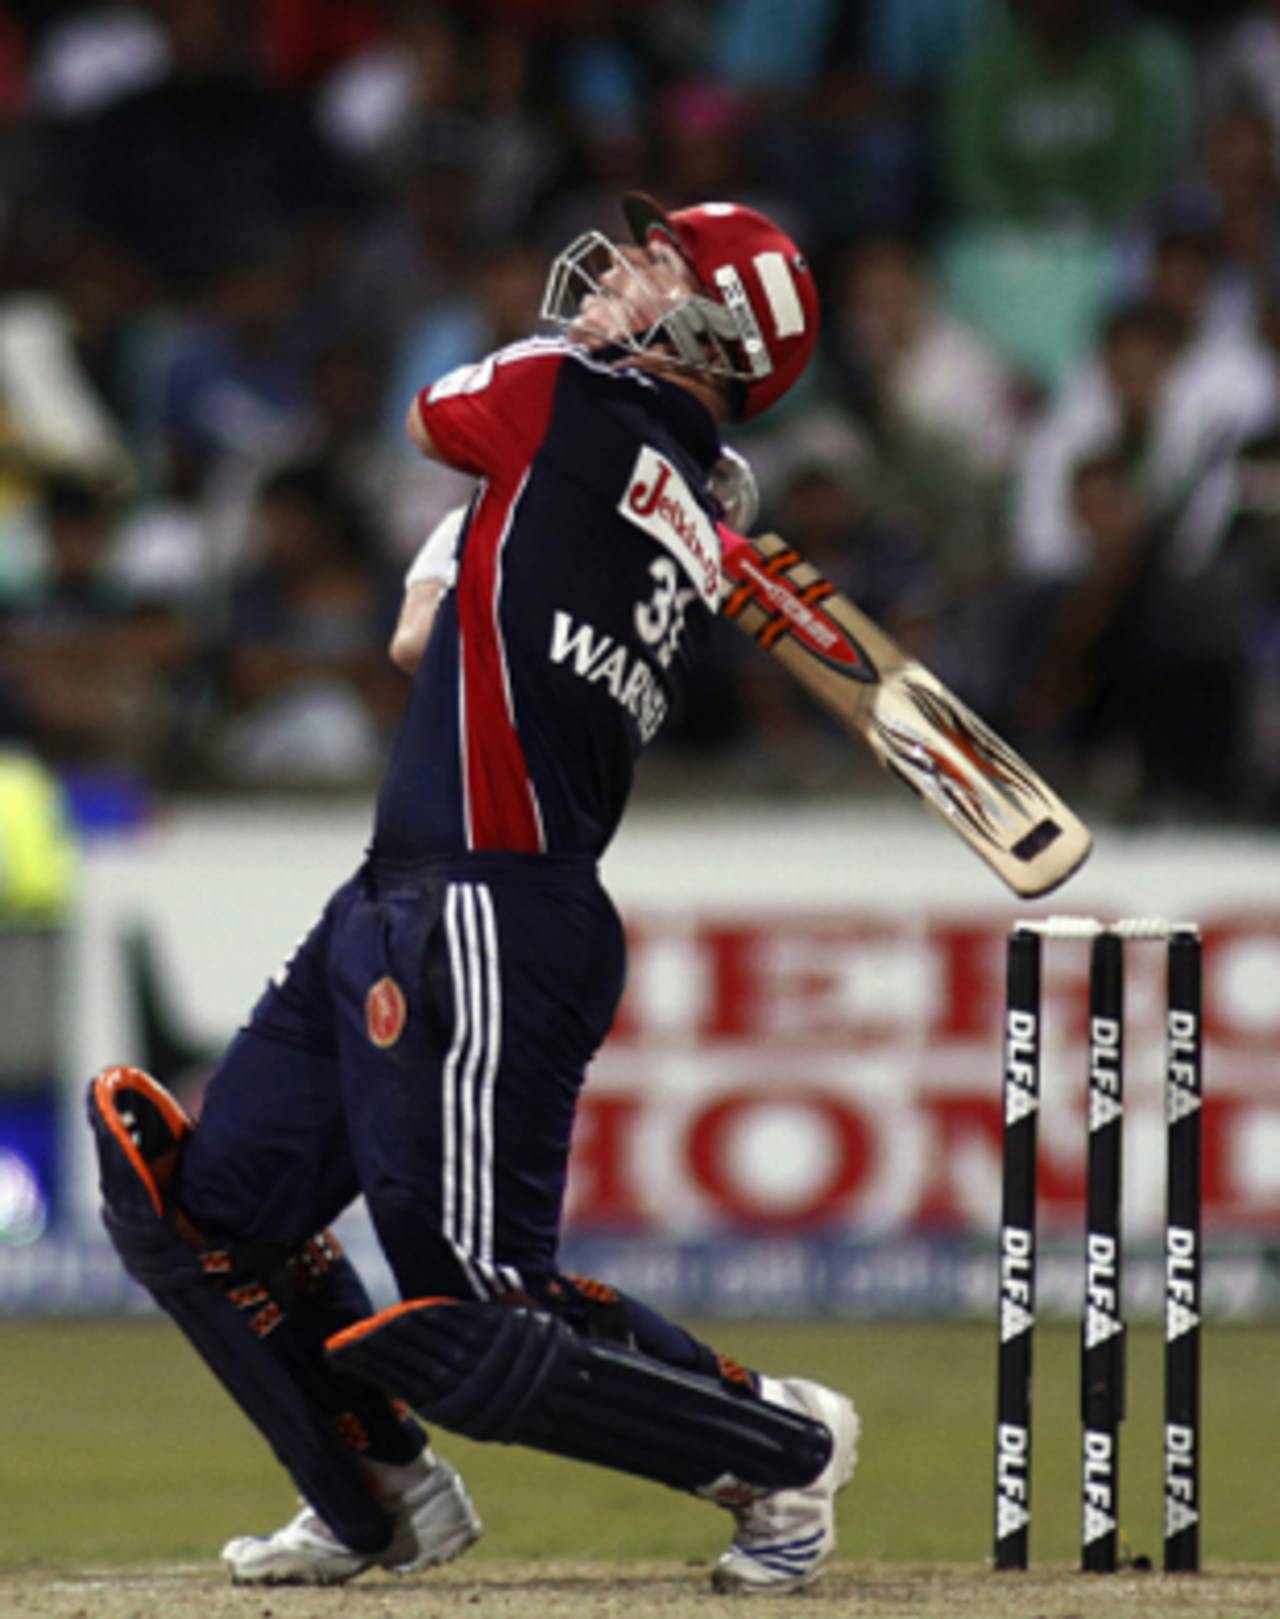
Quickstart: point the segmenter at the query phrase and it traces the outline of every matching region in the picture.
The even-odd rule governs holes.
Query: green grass
[[[293,1491],[259,1439],[167,1322],[136,1320],[0,1324],[0,1568],[208,1560],[231,1533],[272,1529],[293,1511]],[[719,1323],[708,1333],[719,1347],[765,1370],[812,1375],[850,1391],[865,1418],[862,1458],[854,1483],[842,1499],[842,1555],[859,1560],[984,1562],[990,1549],[994,1342],[986,1325],[821,1323]],[[479,1446],[444,1435],[439,1447],[463,1468],[489,1530],[476,1558],[709,1558],[724,1541],[719,1515],[677,1494],[616,1475],[511,1448]],[[1279,1561],[1280,1335],[1272,1328],[1210,1327],[1205,1333],[1203,1550],[1206,1564]],[[1049,1327],[1037,1339],[1033,1560],[1074,1562],[1078,1551],[1078,1346],[1071,1328]],[[1121,1449],[1122,1518],[1133,1552],[1160,1558],[1160,1344],[1156,1333],[1134,1331],[1129,1353],[1129,1411]]]

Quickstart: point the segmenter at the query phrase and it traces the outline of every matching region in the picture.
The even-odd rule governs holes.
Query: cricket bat
[[[915,792],[1019,897],[1034,898],[1048,893],[1066,881],[1086,860],[1093,842],[1087,828],[1024,759],[777,534],[746,538],[722,526],[721,601],[723,614],[788,669],[812,697],[869,746],[881,765]]]

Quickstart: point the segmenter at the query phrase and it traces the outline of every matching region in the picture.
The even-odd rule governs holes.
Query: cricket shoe
[[[366,1464],[377,1494],[393,1516],[392,1541],[381,1552],[367,1553],[348,1548],[307,1503],[291,1521],[269,1537],[240,1536],[228,1542],[220,1554],[234,1584],[303,1584],[326,1585],[343,1583],[373,1567],[401,1574],[413,1573],[448,1562],[468,1549],[481,1536],[482,1524],[458,1473],[452,1466],[435,1458],[428,1448],[415,1462],[402,1466],[374,1462]]]
[[[820,1474],[807,1486],[776,1491],[732,1509],[738,1525],[733,1541],[714,1569],[711,1582],[717,1591],[729,1594],[783,1594],[812,1584],[833,1553],[836,1542],[834,1506],[837,1494],[850,1482],[856,1462],[860,1422],[852,1403],[846,1397],[817,1383],[801,1379],[763,1380],[763,1396],[827,1425],[833,1436],[832,1458]]]

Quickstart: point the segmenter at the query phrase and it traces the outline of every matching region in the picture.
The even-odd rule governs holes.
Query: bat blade
[[[1056,889],[1084,863],[1093,843],[1088,829],[1028,763],[919,662],[913,658],[778,535],[764,535],[748,540],[723,529],[722,612],[785,667],[812,696],[869,746],[881,765],[914,791],[1021,898],[1034,898]]]

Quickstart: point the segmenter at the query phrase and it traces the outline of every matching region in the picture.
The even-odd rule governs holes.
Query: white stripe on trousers
[[[517,1270],[495,1263],[494,1109],[501,1050],[501,978],[495,913],[487,886],[453,881],[446,891],[444,918],[454,998],[455,1030],[442,1075],[442,1217],[444,1234],[477,1296],[485,1298],[523,1289]]]

